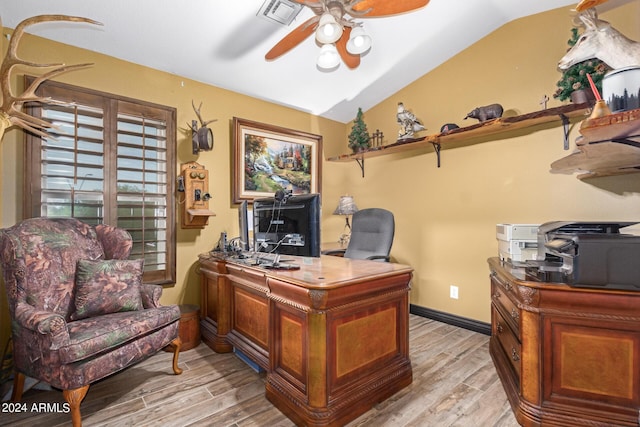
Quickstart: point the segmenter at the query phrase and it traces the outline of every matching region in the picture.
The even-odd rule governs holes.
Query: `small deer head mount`
[[[57,21],[84,22],[97,25],[103,24],[86,18],[62,15],[40,15],[23,20],[17,25],[10,40],[8,50],[0,68],[0,90],[2,97],[2,102],[0,106],[0,142],[7,128],[17,126],[43,137],[51,137],[47,130],[52,128],[52,124],[46,120],[34,117],[22,112],[22,108],[25,103],[35,102],[44,103],[60,103],[49,98],[35,96],[35,92],[39,85],[46,80],[66,72],[83,68],[93,65],[89,63],[72,65],[67,66],[63,64],[40,64],[20,59],[17,55],[17,48],[27,26],[43,22]],[[13,94],[10,85],[10,74],[13,68],[18,65],[40,68],[54,68],[50,71],[35,79],[31,85],[19,96]],[[0,23],[0,33],[3,28]]]
[[[592,7],[579,13],[577,17],[585,28],[583,33],[575,44],[559,61],[558,68],[563,71],[575,64],[593,58],[599,59],[613,69],[640,65],[640,42],[631,40],[612,27],[610,23],[599,19],[597,15],[597,10]]]
[[[193,120],[191,124],[192,134],[192,144],[193,154],[198,154],[199,151],[210,151],[213,147],[214,139],[212,130],[207,127],[208,124],[216,121],[216,119],[205,121],[202,118],[200,111],[202,104],[201,102],[197,109],[192,99],[192,105],[197,117],[200,122],[200,128],[198,128],[198,124],[196,120]]]

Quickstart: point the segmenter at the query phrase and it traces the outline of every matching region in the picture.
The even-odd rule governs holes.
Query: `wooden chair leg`
[[[179,336],[172,341],[172,342],[167,345],[167,348],[171,349],[174,353],[173,358],[173,370],[176,375],[180,375],[183,371],[178,365],[178,360],[180,349],[182,345],[182,342]]]
[[[66,401],[69,403],[72,420],[73,427],[82,427],[82,422],[80,410],[80,405],[87,393],[90,385],[87,385],[76,389],[67,390],[63,390],[63,395]]]
[[[24,387],[25,375],[17,371],[15,371],[12,394],[11,399],[12,402],[18,402],[21,400]]]

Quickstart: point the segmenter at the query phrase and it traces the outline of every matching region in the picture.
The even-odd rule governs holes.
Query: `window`
[[[66,103],[59,105],[48,104],[30,108],[29,114],[47,119],[57,126],[50,131],[54,138],[42,138],[28,133],[25,160],[25,170],[29,171],[25,180],[25,216],[74,217],[91,224],[105,223],[127,229],[133,237],[132,258],[144,258],[144,283],[175,283],[175,210],[171,196],[174,192],[176,132],[176,113],[174,108],[157,105],[54,82],[46,81],[38,89],[37,94]],[[27,77],[27,85],[33,80]]]

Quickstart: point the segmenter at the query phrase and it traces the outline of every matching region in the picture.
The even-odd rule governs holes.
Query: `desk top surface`
[[[324,255],[317,257],[282,256],[286,263],[292,263],[301,267],[296,270],[285,270],[269,269],[255,265],[251,265],[244,260],[216,252],[211,252],[199,255],[200,261],[222,261],[240,268],[259,272],[267,277],[271,277],[299,284],[308,288],[331,288],[372,279],[403,274],[411,274],[413,270],[410,266],[394,263],[360,260]]]

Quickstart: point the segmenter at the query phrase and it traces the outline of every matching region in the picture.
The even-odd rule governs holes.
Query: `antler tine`
[[[213,119],[206,121],[203,120],[201,115],[200,110],[202,105],[202,101],[197,109],[192,99],[192,105],[195,112],[201,124],[201,127],[203,127],[210,123],[217,121],[217,119]]]
[[[56,21],[79,22],[83,22],[102,26],[102,23],[88,18],[67,15],[53,14],[49,14],[47,15],[39,15],[27,18],[19,23],[13,31],[14,36],[10,42],[10,49],[13,48],[15,55],[15,49],[19,41],[18,39],[14,42],[13,38],[20,38],[24,32],[26,27],[39,23]]]
[[[49,97],[42,97],[35,95],[35,91],[42,82],[50,78],[63,73],[93,65],[92,63],[79,64],[61,67],[51,71],[35,79],[33,83],[18,97],[10,96],[11,102],[6,112],[9,113],[9,122],[28,130],[40,136],[47,137],[52,136],[45,131],[37,130],[52,127],[52,124],[46,120],[31,116],[21,111],[23,104],[30,102],[38,102],[59,105],[69,105],[69,103],[61,101],[54,100]]]
[[[203,121],[201,116],[200,111],[202,105],[202,101],[200,104],[198,108],[196,108],[193,99],[192,102],[192,106],[202,126]]]
[[[41,76],[36,78],[26,90],[19,97],[14,97],[15,103],[21,104],[27,102],[41,101],[42,102],[52,102],[51,98],[47,97],[40,97],[35,95],[35,91],[42,82],[58,75],[71,71],[88,67],[93,65],[93,63],[85,63],[83,64],[76,64],[67,66],[63,66],[50,71]],[[66,104],[68,103],[60,102],[60,104]]]
[[[32,102],[59,103],[46,98],[36,96],[35,91],[42,82],[50,78],[69,71],[87,67],[94,64],[81,64],[66,66],[60,63],[42,64],[21,59],[17,54],[18,45],[27,27],[34,24],[53,21],[83,22],[96,25],[102,25],[100,22],[82,17],[62,15],[38,15],[21,21],[14,30],[10,40],[7,52],[0,68],[0,92],[2,96],[2,104],[0,108],[0,139],[7,127],[7,123],[18,126],[42,136],[50,136],[42,130],[52,126],[45,120],[33,117],[21,112],[22,106],[25,102]],[[39,68],[58,67],[37,78],[21,96],[13,96],[10,85],[10,73],[15,65],[21,65]]]
[[[9,122],[13,125],[18,126],[33,133],[45,138],[50,138],[52,137],[50,133],[44,130],[48,128],[56,128],[56,126],[53,126],[49,121],[31,116],[23,112],[19,111],[14,111],[14,114],[9,118]]]
[[[99,22],[86,18],[74,16],[60,15],[38,15],[24,20],[19,23],[14,30],[13,35],[11,36],[8,50],[0,68],[0,84],[3,96],[12,98],[10,90],[9,78],[11,69],[17,65],[21,65],[44,68],[54,66],[59,67],[65,65],[60,63],[45,64],[41,64],[24,60],[18,57],[17,50],[20,41],[27,27],[38,23],[56,21],[83,22],[98,25],[103,25]],[[3,109],[7,107],[7,100],[3,98]]]

